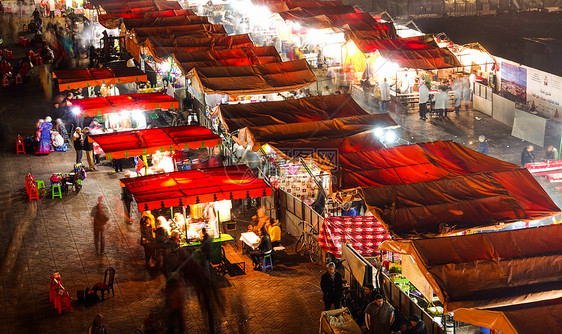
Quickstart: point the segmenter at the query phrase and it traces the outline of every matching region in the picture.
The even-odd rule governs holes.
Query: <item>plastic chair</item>
[[[62,195],[61,184],[59,183],[57,184],[52,184],[52,199],[55,199],[53,198],[58,197],[62,199]]]
[[[112,267],[108,267],[105,271],[103,283],[98,283],[92,288],[96,291],[100,291],[102,300],[103,301],[105,297],[105,293],[107,290],[107,294],[109,294],[110,289],[112,293],[112,296],[114,296],[114,290],[113,286],[115,275],[116,270]]]
[[[22,154],[26,154],[24,144],[22,141],[17,141],[16,145],[17,155]]]
[[[21,84],[23,83],[21,74],[18,73],[15,78],[15,82],[16,86],[17,84]]]
[[[45,188],[45,185],[43,180],[36,180],[35,182],[37,186],[38,190],[39,189]]]
[[[274,270],[273,269],[273,262],[271,254],[265,254],[262,260],[262,271],[264,272],[268,269]]]
[[[4,80],[3,78],[2,83],[3,87],[7,87],[10,86],[10,81],[8,77],[4,77]]]

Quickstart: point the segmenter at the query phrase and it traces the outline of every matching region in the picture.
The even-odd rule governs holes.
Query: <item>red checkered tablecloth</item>
[[[361,255],[368,257],[377,255],[379,245],[385,240],[390,240],[391,238],[382,225],[372,216],[357,216],[353,217],[339,216],[332,216],[326,218],[320,229],[319,240],[319,244],[322,249],[333,254],[339,259],[342,255],[341,250],[342,244],[347,243],[351,244]]]

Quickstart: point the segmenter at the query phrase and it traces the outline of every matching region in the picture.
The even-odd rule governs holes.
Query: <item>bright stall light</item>
[[[73,107],[71,110],[74,115],[79,115],[81,112],[80,108],[78,107]]]
[[[384,134],[384,130],[381,128],[376,128],[374,131],[374,135],[379,138],[381,138]]]
[[[136,125],[137,128],[146,128],[147,124],[146,123],[146,119],[145,114],[140,110],[136,109],[132,111],[131,116]]]
[[[171,68],[171,63],[166,60],[160,64],[160,69],[162,73],[166,73],[170,72]]]
[[[392,143],[396,142],[397,138],[396,133],[395,135],[394,131],[387,131],[385,135],[385,142],[388,143]]]

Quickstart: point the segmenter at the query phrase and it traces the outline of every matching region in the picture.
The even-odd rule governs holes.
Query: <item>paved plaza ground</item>
[[[162,275],[145,268],[142,249],[139,245],[139,224],[128,224],[123,219],[118,181],[122,174],[111,174],[111,167],[104,166],[89,174],[79,195],[71,194],[60,199],[44,198],[37,202],[29,202],[26,197],[24,183],[26,173],[32,172],[36,179],[48,180],[52,173],[70,171],[74,161],[74,152],[53,152],[47,156],[15,155],[13,144],[18,133],[27,136],[32,134],[36,120],[49,115],[49,104],[35,75],[41,68],[35,68],[30,81],[21,87],[0,89],[1,106],[0,131],[8,140],[8,150],[0,152],[0,183],[4,186],[0,198],[1,211],[0,216],[0,333],[85,333],[97,313],[103,313],[108,333],[133,333],[151,311],[164,312],[164,279]],[[222,308],[216,318],[216,326],[222,333],[317,333],[320,313],[323,307],[319,282],[323,269],[294,254],[290,245],[294,239],[284,236],[288,252],[277,260],[273,271],[264,273],[251,270],[251,262],[234,244],[226,246],[227,256],[233,262],[246,261],[246,274],[232,277],[228,276],[218,282]],[[481,113],[470,110],[443,122],[435,120],[421,122],[414,112],[390,113],[402,127],[401,135],[413,142],[441,139],[451,139],[475,149],[477,135],[484,134],[490,139],[490,155],[518,164],[521,151],[526,143],[511,136],[507,127]],[[88,307],[73,302],[73,312],[59,315],[49,302],[49,276],[55,272],[61,273],[63,284],[75,300],[77,290],[92,286],[103,279],[104,269],[109,266],[116,268],[115,296]],[[103,195],[109,204],[111,218],[107,228],[105,256],[99,257],[94,252],[92,223],[89,214],[99,195]],[[187,288],[185,302],[185,316],[188,333],[205,333],[209,331],[206,317],[202,312],[193,288]],[[555,201],[559,204],[558,194],[551,192]]]

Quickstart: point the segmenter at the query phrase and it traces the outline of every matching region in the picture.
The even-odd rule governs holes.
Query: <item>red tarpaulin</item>
[[[440,49],[426,50],[408,50],[398,51],[380,50],[381,55],[386,59],[406,68],[430,70],[463,66],[452,52],[445,48],[438,48]]]
[[[59,82],[59,91],[82,88],[93,86],[98,86],[104,84],[121,84],[133,82],[144,82],[148,81],[145,73],[139,69],[127,67],[128,68],[118,68],[114,69],[104,68],[77,69],[69,70],[55,70],[53,73],[53,77]]]
[[[134,28],[159,27],[176,26],[182,26],[198,24],[208,24],[209,22],[207,16],[174,16],[170,17],[152,17],[133,19],[123,19],[126,29],[130,30]]]
[[[221,120],[221,123],[227,132],[233,132],[245,127],[259,127],[269,125],[311,122],[351,116],[367,115],[368,113],[357,104],[350,95],[344,94],[335,94],[337,95],[318,96],[289,100],[257,103],[241,104],[222,104],[216,107],[213,112],[218,114]]]
[[[168,37],[149,36],[145,41],[143,45],[147,47],[147,52],[152,55],[155,59],[159,59],[167,57],[174,53],[201,51],[212,49],[225,49],[247,47],[254,47],[253,43],[247,34],[242,35],[222,36],[218,36],[203,38],[197,38],[188,36],[176,37],[172,36]]]
[[[454,312],[459,308],[476,308],[480,309],[530,303],[550,299],[562,298],[562,225],[551,225],[542,227],[428,239],[385,241],[379,248],[383,250],[411,255],[444,306],[444,313]],[[532,321],[539,320],[533,317]]]
[[[212,131],[202,126],[181,126],[179,127],[170,127],[118,132],[96,135],[92,135],[91,138],[98,143],[104,152],[111,158],[116,158],[131,157],[146,154],[151,154],[158,150],[174,150],[178,151],[184,149],[199,148],[203,146],[213,147],[220,143],[220,137],[212,133]]]
[[[268,46],[266,47],[250,47],[203,51],[187,53],[181,53],[173,54],[174,62],[178,64],[184,74],[186,74],[192,69],[196,67],[236,66],[281,62],[281,59],[274,46]]]
[[[343,244],[349,244],[363,256],[370,257],[378,255],[378,246],[385,240],[391,240],[391,238],[382,225],[373,216],[358,216],[354,217],[340,216],[333,216],[325,218],[320,228],[319,239],[319,244],[322,249],[333,254],[338,258],[341,258]]]
[[[374,151],[368,151],[340,154],[338,159],[339,169],[335,175],[338,181],[333,185],[334,191],[361,187],[361,193],[371,211],[392,233],[400,237],[431,236],[496,225],[501,222],[509,223],[521,220],[527,221],[545,218],[558,214],[560,210],[528,171],[518,166],[482,154],[450,141],[437,141],[430,143],[419,143],[414,145],[393,147]]]
[[[418,36],[406,38],[390,37],[390,35],[385,34],[385,32],[382,28],[381,30],[359,31],[351,31],[346,34],[346,38],[352,40],[361,52],[366,53],[371,53],[379,50],[398,51],[411,50],[418,51],[439,49],[439,47],[432,36]]]
[[[356,134],[350,135],[333,132],[325,136],[317,137],[308,136],[302,138],[291,140],[287,140],[271,141],[267,143],[282,159],[289,160],[301,157],[307,159],[312,158],[317,166],[325,170],[329,170],[338,164],[337,162],[338,154],[345,153],[386,148],[376,137],[372,132],[363,132]]]
[[[230,95],[275,93],[292,90],[296,90],[300,88],[306,87],[317,81],[315,76],[306,60],[303,59],[294,61],[254,65],[240,66],[196,68],[190,71],[188,75],[196,89],[207,94],[226,94]]]
[[[304,0],[297,0],[295,1],[286,1],[266,2],[258,3],[258,1],[252,1],[257,5],[263,5],[268,7],[271,12],[275,13],[279,13],[291,10],[297,8],[303,8],[328,7],[334,7],[345,6],[340,0],[328,1]]]
[[[162,208],[218,201],[268,196],[272,195],[272,189],[263,180],[256,178],[250,169],[244,165],[202,169],[152,175],[133,178],[125,178],[121,180],[134,197],[138,205],[139,211],[158,209]]]
[[[171,34],[177,37],[184,36],[190,36],[211,37],[215,35],[218,36],[227,36],[226,31],[222,25],[216,25],[205,23],[198,23],[200,24],[195,24],[176,26],[155,27],[141,28],[134,28],[130,29],[131,35],[139,42],[144,41],[147,37],[154,36],[160,36],[169,37]]]
[[[132,110],[137,109],[142,110],[165,109],[175,109],[179,108],[179,104],[174,98],[162,93],[149,93],[147,94],[135,94],[79,99],[71,100],[73,107],[77,107],[88,117],[93,117],[100,115],[116,112],[120,112],[124,110]]]

